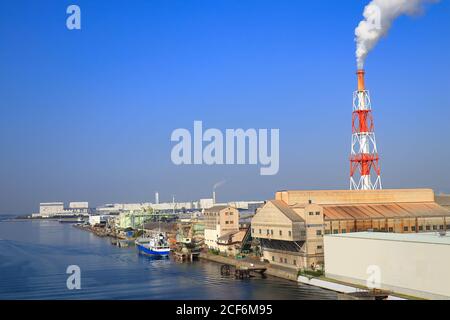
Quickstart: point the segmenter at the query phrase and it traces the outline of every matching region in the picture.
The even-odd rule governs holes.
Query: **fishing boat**
[[[150,237],[144,237],[136,239],[135,243],[137,248],[139,252],[147,255],[158,256],[167,256],[170,252],[170,248],[165,233],[159,232]]]
[[[70,223],[72,224],[83,223],[84,221],[85,220],[81,217],[64,217],[64,218],[57,219],[59,223]]]

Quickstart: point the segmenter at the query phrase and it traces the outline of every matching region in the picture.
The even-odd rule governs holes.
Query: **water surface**
[[[337,295],[333,292],[273,277],[238,280],[220,275],[220,265],[212,262],[202,261],[191,263],[178,263],[170,259],[155,259],[137,254],[135,248],[118,248],[111,245],[108,238],[100,238],[88,232],[77,229],[69,224],[61,224],[56,221],[18,221],[2,220],[0,224],[0,299],[234,299],[335,299]],[[81,270],[81,290],[68,290],[66,284],[67,277],[66,270],[69,265],[78,265]]]

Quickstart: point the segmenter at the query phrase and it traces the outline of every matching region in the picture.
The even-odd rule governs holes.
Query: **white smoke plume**
[[[215,185],[214,183],[213,190],[215,190],[219,187],[226,183],[226,180],[221,180],[223,181],[217,182]]]
[[[363,13],[364,19],[359,24],[355,31],[356,38],[355,39],[357,46],[356,53],[358,69],[363,69],[365,60],[368,54],[375,46],[380,39],[382,37],[386,35],[391,27],[394,20],[402,15],[413,15],[421,12],[424,4],[429,3],[437,2],[440,0],[372,0],[365,8]]]

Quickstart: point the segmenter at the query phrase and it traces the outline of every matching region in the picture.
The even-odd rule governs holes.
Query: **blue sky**
[[[368,1],[182,0],[150,0],[118,1],[55,0],[37,1],[12,0],[0,2],[0,213],[29,213],[37,210],[40,201],[88,201],[92,203],[152,201],[154,192],[159,190],[161,200],[170,200],[173,193],[179,201],[209,197],[214,183],[226,179],[226,183],[217,190],[219,200],[271,198],[276,190],[292,188],[301,189],[348,188],[349,158],[351,131],[352,92],[355,88],[354,30]],[[416,17],[401,17],[395,23],[388,37],[384,38],[368,58],[366,83],[371,91],[384,188],[427,187],[450,193],[449,99],[450,2],[444,1],[427,8],[426,14]],[[277,176],[260,176],[258,166],[174,166],[170,159],[170,133],[177,128],[192,129],[194,120],[202,120],[206,128],[280,128],[280,170]],[[71,4],[79,4],[82,14],[82,31],[69,31],[66,27],[66,7]]]

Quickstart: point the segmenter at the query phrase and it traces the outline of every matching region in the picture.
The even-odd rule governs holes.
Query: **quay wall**
[[[231,257],[227,257],[205,253],[200,253],[199,258],[206,260],[212,261],[218,263],[231,265],[235,267],[242,266],[246,267],[250,267],[251,263],[256,267],[267,268],[265,274],[268,275],[273,276],[284,279],[297,282],[297,272],[294,270],[286,270],[275,267],[267,264],[251,262],[243,260],[238,260]]]

